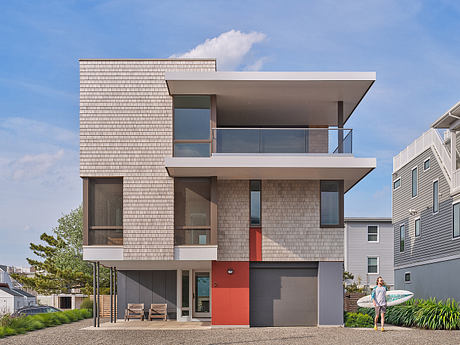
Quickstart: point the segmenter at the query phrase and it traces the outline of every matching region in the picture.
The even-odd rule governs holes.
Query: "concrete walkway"
[[[115,323],[106,322],[100,323],[100,327],[93,328],[93,326],[82,328],[82,330],[150,330],[188,330],[211,329],[211,322],[201,322],[197,321],[191,322],[178,322],[174,320],[162,321],[157,320],[151,321],[131,320],[127,321],[121,320],[117,320],[117,322]]]

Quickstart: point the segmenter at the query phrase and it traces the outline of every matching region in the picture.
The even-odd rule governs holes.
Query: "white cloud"
[[[64,150],[62,149],[53,154],[45,153],[34,155],[26,155],[10,163],[12,178],[16,180],[21,180],[25,178],[32,178],[41,176],[47,173],[63,158],[64,154]]]
[[[247,66],[246,67],[245,69],[249,71],[257,71],[261,70],[262,67],[265,62],[266,62],[267,58],[268,57],[263,57],[257,60],[252,64]]]
[[[170,57],[175,58],[216,58],[219,70],[231,70],[236,68],[241,65],[254,44],[264,41],[266,37],[265,34],[258,32],[244,33],[240,31],[231,30],[211,39],[207,39],[204,43],[200,44],[191,50],[183,54],[175,54]],[[263,61],[259,61],[259,70],[262,65]]]

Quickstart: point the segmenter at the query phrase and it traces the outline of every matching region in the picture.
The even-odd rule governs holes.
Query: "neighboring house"
[[[36,296],[40,305],[45,305],[54,307],[62,310],[75,309],[79,309],[81,304],[84,299],[89,296],[79,293],[70,293],[66,294],[62,293],[61,294],[41,295]]]
[[[37,304],[36,297],[29,293],[17,287],[16,282],[11,279],[8,272],[9,271],[8,267],[4,265],[0,265],[0,315],[8,313],[13,313],[18,309],[25,306],[35,305]]]
[[[351,217],[345,219],[344,252],[344,269],[354,275],[354,282],[360,281],[361,285],[367,285],[373,287],[376,283],[376,278],[382,276],[386,284],[391,288],[394,286],[394,273],[393,269],[394,255],[394,240],[392,218],[381,218]]]
[[[396,288],[413,291],[416,297],[424,298],[435,297],[439,299],[452,298],[460,300],[460,213],[460,162],[459,157],[460,139],[458,135],[460,128],[460,101],[435,122],[429,130],[424,133],[393,159],[393,207],[395,284]],[[442,137],[438,130],[445,129]]]
[[[343,195],[376,167],[376,158],[357,158],[352,153],[352,131],[342,128],[376,79],[374,72],[217,72],[215,59],[106,60],[85,59],[80,61],[80,174],[83,180],[84,259],[118,269],[118,317],[122,319],[127,303],[144,303],[146,312],[151,303],[167,303],[169,317],[181,321],[210,319],[213,326],[241,326],[341,325],[343,321]]]

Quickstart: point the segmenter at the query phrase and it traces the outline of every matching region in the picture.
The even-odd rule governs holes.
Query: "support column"
[[[117,295],[118,291],[117,284],[117,270],[115,266],[114,269],[114,321],[116,324],[117,318]]]
[[[101,263],[97,262],[96,271],[96,284],[97,302],[96,312],[97,318],[97,327],[100,327],[100,305],[99,286],[99,280],[100,264]]]
[[[96,294],[96,262],[93,262],[93,327],[96,327],[96,313],[97,309]]]
[[[451,176],[453,177],[455,172],[457,169],[457,165],[456,158],[457,160],[456,149],[456,131],[454,130],[450,130],[451,140]],[[455,184],[454,182],[454,188],[455,186],[456,182]]]
[[[111,266],[109,269],[110,271],[109,276],[110,274],[110,280],[109,278],[110,284],[110,321],[112,324],[113,320],[113,293],[112,286],[113,274],[113,270]]]
[[[338,153],[343,153],[343,101],[338,101],[338,119],[337,123],[338,131]]]

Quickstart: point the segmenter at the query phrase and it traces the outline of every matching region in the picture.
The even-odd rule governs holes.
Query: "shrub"
[[[80,309],[91,309],[92,311],[93,307],[93,301],[89,298],[85,298],[80,305]]]
[[[440,329],[451,330],[460,328],[460,312],[457,301],[450,299],[444,302],[441,301],[437,303],[433,300],[419,308],[415,314],[415,324],[420,327],[434,330],[435,329]]]
[[[366,314],[356,313],[347,313],[346,316],[345,323],[345,327],[354,327],[369,328],[373,327],[373,320],[370,316]]]

